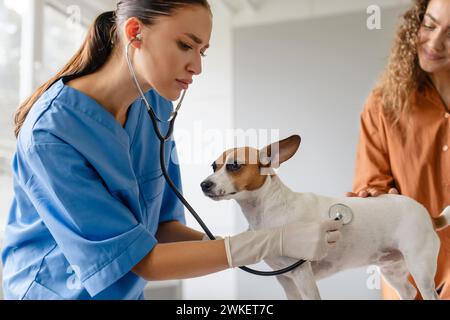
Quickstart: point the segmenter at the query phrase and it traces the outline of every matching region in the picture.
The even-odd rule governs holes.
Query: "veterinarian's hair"
[[[120,45],[118,30],[121,25],[128,19],[134,17],[138,19],[145,25],[150,26],[155,24],[157,18],[161,16],[172,16],[179,9],[189,6],[200,6],[212,11],[207,0],[123,0],[118,2],[116,11],[111,11],[100,14],[89,28],[86,38],[80,48],[64,67],[54,76],[39,88],[19,107],[14,116],[15,126],[14,134],[17,138],[24,122],[33,105],[50,86],[63,77],[69,77],[73,79],[93,73],[99,70],[107,61],[112,54],[115,46]]]
[[[398,122],[404,115],[408,115],[411,109],[412,101],[412,93],[423,88],[427,80],[427,75],[420,67],[417,48],[418,44],[418,34],[427,10],[430,0],[414,0],[412,7],[405,13],[398,29],[390,57],[388,65],[379,82],[377,89],[381,95],[381,102],[385,111],[392,117],[394,124]]]

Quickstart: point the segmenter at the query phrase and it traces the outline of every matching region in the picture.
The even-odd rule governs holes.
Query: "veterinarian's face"
[[[444,73],[450,72],[450,0],[431,0],[428,7],[418,35],[418,55],[421,68],[426,72],[431,74]]]
[[[176,11],[174,15],[159,17],[154,25],[148,27],[143,25],[142,32],[143,39],[141,48],[135,58],[136,69],[143,82],[167,99],[174,101],[180,97],[182,90],[186,89],[192,82],[195,75],[202,74],[202,57],[209,46],[212,29],[212,17],[209,10],[200,6],[188,6]]]

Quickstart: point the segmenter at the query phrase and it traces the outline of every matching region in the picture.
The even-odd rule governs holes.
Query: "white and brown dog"
[[[321,299],[316,281],[332,275],[342,270],[372,265],[378,265],[382,275],[397,291],[402,299],[414,299],[417,291],[408,280],[408,275],[412,275],[424,299],[438,299],[434,281],[440,242],[439,238],[435,230],[447,227],[450,221],[450,206],[446,208],[440,218],[432,219],[424,206],[409,198],[397,195],[385,195],[375,198],[334,198],[308,193],[295,193],[284,185],[273,169],[289,159],[297,152],[301,140],[299,136],[294,136],[259,150],[249,147],[229,150],[213,163],[214,173],[201,184],[204,194],[214,200],[237,200],[252,230],[278,227],[293,221],[311,222],[329,218],[329,209],[336,204],[343,204],[352,209],[354,219],[341,230],[342,238],[323,260],[316,262],[308,262],[291,272],[277,277],[285,292],[288,299]],[[296,261],[285,257],[264,260],[272,269],[279,269],[290,265]]]

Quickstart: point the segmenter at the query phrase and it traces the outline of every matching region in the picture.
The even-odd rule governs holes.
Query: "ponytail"
[[[92,26],[89,28],[88,33],[81,47],[65,66],[53,77],[47,82],[37,89],[17,110],[14,117],[15,125],[15,136],[18,137],[21,128],[26,118],[32,107],[45,91],[46,91],[57,81],[63,77],[67,76],[73,79],[93,73],[100,69],[106,62],[112,53],[116,36],[116,20],[114,11],[109,11],[98,16]]]

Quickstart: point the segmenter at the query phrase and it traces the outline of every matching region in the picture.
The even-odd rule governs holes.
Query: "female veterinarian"
[[[340,223],[330,221],[311,225],[296,223],[269,230],[245,233],[215,241],[202,241],[204,234],[186,227],[182,205],[164,182],[159,165],[159,143],[145,108],[133,83],[127,59],[132,61],[139,84],[147,92],[145,96],[160,119],[167,120],[174,109],[172,104],[202,71],[202,57],[208,47],[212,26],[212,13],[206,0],[123,0],[117,3],[117,11],[101,14],[92,26],[82,47],[61,71],[40,88],[16,112],[17,151],[13,161],[15,195],[9,216],[3,253],[5,295],[7,299],[142,299],[146,280],[181,279],[205,275],[232,267],[255,263],[269,256],[287,256],[297,259],[317,260],[324,257],[339,237]],[[172,179],[181,187],[180,172],[175,160],[175,144],[172,140],[165,156]],[[130,49],[129,59],[125,53],[126,46]],[[167,129],[165,121],[160,127]],[[74,271],[78,282],[73,280]]]
[[[405,13],[403,23],[399,29],[388,67],[379,85],[369,98],[361,117],[361,126],[360,141],[357,153],[356,170],[352,196],[377,196],[383,193],[400,193],[415,199],[426,206],[432,216],[437,217],[450,202],[450,28],[450,0],[415,0],[413,7]],[[438,232],[441,242],[441,246],[436,277],[436,286],[442,299],[450,299],[450,229]],[[398,299],[398,295],[385,281],[381,287],[384,299]]]

